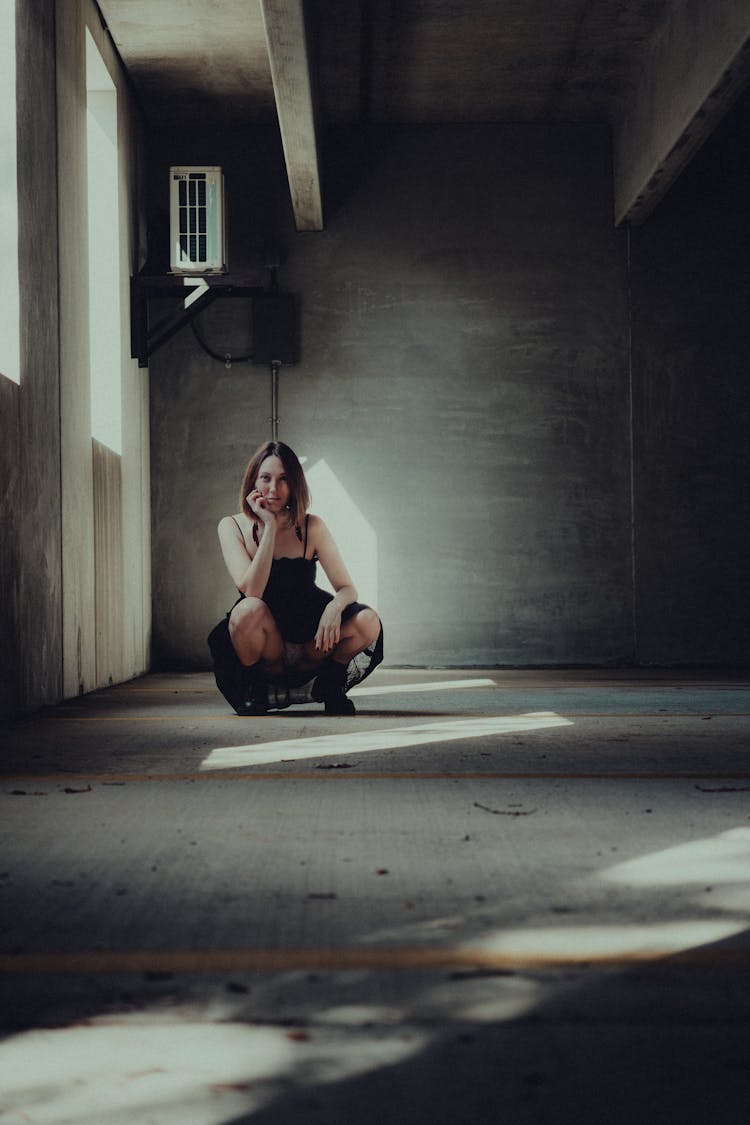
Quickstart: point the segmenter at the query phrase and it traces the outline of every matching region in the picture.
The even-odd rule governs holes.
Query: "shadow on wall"
[[[330,127],[325,132],[321,147],[321,162],[323,171],[325,192],[324,197],[326,222],[330,222],[357,192],[361,185],[371,179],[373,171],[378,165],[390,145],[393,132],[383,128],[368,128],[357,125],[349,127],[342,126]]]

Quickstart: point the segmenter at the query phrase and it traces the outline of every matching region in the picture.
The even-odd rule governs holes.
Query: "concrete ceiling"
[[[327,122],[351,122],[366,118],[379,122],[607,121],[630,82],[634,55],[650,37],[671,0],[480,0],[469,3],[444,0],[362,0],[321,0],[306,7],[316,63],[321,118]],[[274,120],[275,104],[260,0],[98,0],[110,31],[149,114],[176,121],[212,118],[219,114],[245,122]]]
[[[316,138],[326,125],[347,123],[532,122],[606,123],[612,127],[616,142],[615,167],[624,184],[618,198],[616,221],[642,221],[739,92],[750,76],[750,4],[743,0],[601,0],[276,0],[98,0],[102,14],[148,118],[176,125],[231,120],[239,124],[279,122],[299,229],[320,229],[323,211],[317,182]],[[633,172],[635,152],[649,153],[642,167]]]

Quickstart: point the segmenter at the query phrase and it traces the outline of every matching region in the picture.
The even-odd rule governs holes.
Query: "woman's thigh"
[[[230,615],[229,626],[230,637],[236,649],[255,642],[261,646],[265,658],[278,659],[283,651],[283,640],[273,616],[268,607],[261,599],[247,598],[235,605]]]
[[[306,642],[303,648],[300,663],[301,670],[313,670],[323,664],[336,648],[347,642],[354,641],[356,650],[361,651],[376,639],[380,624],[377,614],[368,608],[361,610],[350,618],[342,623],[338,645],[329,652],[323,652],[316,647],[314,637]]]

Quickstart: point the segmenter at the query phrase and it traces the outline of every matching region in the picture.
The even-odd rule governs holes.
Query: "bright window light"
[[[275,1101],[288,1091],[353,1081],[364,1075],[401,1064],[427,1047],[430,1032],[418,1027],[383,1028],[317,1025],[303,1040],[293,1041],[288,1028],[254,1026],[242,1021],[197,1019],[192,1009],[180,1008],[165,1014],[155,1010],[91,1021],[90,1025],[47,1028],[26,1032],[0,1041],[0,1086],[13,1121],[61,1122],[146,1121],[218,1125],[273,1113]]]
[[[686,842],[615,865],[600,875],[604,880],[629,886],[648,887],[674,886],[695,884],[750,883],[750,828],[742,826],[724,832],[716,836]]]
[[[121,395],[121,301],[120,297],[117,108],[116,92],[110,76],[93,39],[87,30],[86,37],[88,201],[89,275],[90,363],[92,436],[119,454],[122,450]]]
[[[203,771],[308,759],[344,753],[348,755],[472,738],[493,736],[572,725],[570,721],[551,711],[514,716],[485,717],[476,719],[450,720],[382,730],[360,731],[213,749],[200,767]]]
[[[369,685],[354,687],[346,694],[358,696],[388,695],[395,694],[420,694],[426,692],[439,692],[449,690],[455,690],[472,689],[482,687],[495,687],[495,681],[487,678],[452,680],[419,683],[415,682],[402,684]]]
[[[16,94],[15,0],[0,0],[0,152],[2,156],[0,163],[0,259],[2,266],[0,273],[0,372],[15,383],[20,383],[20,300],[18,266],[18,196],[17,173]]]
[[[312,496],[312,511],[324,520],[337,544],[357,590],[359,601],[377,608],[377,538],[375,532],[333,471],[325,460],[319,460],[310,469],[304,468]],[[320,567],[317,582],[324,589],[332,589]]]
[[[746,929],[746,920],[707,919],[671,920],[655,923],[553,927],[502,930],[464,946],[468,950],[475,951],[488,958],[497,957],[497,964],[540,964],[590,962],[614,960],[624,962],[672,956],[732,937]]]

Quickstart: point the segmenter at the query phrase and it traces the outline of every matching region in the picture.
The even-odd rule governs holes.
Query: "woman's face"
[[[279,457],[271,455],[261,463],[255,484],[255,488],[261,492],[269,509],[275,512],[282,511],[287,505],[291,495],[285,468]]]

